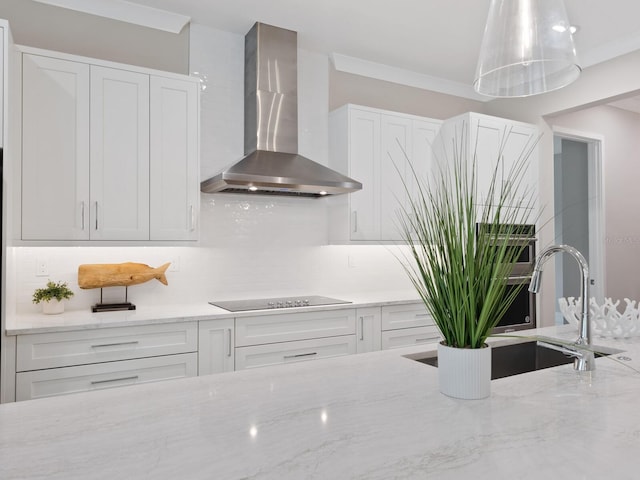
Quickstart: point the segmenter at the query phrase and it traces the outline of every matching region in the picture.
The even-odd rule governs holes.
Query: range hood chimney
[[[201,182],[201,191],[205,193],[252,193],[316,197],[353,192],[362,189],[362,184],[354,180],[298,154],[297,69],[297,33],[292,31],[257,22],[245,37],[245,88],[244,128],[245,157],[208,180]]]

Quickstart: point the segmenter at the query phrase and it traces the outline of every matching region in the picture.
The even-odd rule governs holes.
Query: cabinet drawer
[[[16,378],[16,401],[87,391],[179,378],[197,376],[197,353],[183,354],[121,361],[27,372],[17,373]]]
[[[196,322],[179,323],[110,328],[86,331],[77,331],[21,335],[17,339],[17,371],[25,371],[41,369],[138,358],[197,351],[198,333]]]
[[[426,326],[434,325],[433,319],[427,311],[423,303],[418,302],[404,305],[383,306],[382,310],[381,327],[383,331],[404,328]]]
[[[416,327],[382,332],[381,345],[383,350],[400,347],[417,345],[424,343],[434,343],[440,341],[441,338],[440,333],[436,326],[426,326],[424,327]]]
[[[356,353],[356,342],[355,335],[349,335],[335,337],[270,344],[236,348],[235,353],[236,370],[272,365],[319,359]]]
[[[235,346],[246,346],[317,338],[334,336],[356,334],[356,318],[355,309],[346,309],[344,310],[293,313],[236,318]]]

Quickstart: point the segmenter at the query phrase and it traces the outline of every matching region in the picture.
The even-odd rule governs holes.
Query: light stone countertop
[[[639,478],[638,444],[640,437],[640,374],[608,358],[598,358],[596,374],[579,374],[568,365],[493,381],[491,397],[474,401],[456,400],[438,393],[437,370],[402,356],[429,348],[425,346],[383,351],[256,369],[0,405],[0,479],[15,479],[237,479],[439,479],[632,479]],[[598,338],[597,343],[625,349],[629,365],[640,370],[640,340],[612,341]],[[575,339],[575,329],[549,327],[537,333]]]
[[[325,296],[352,302],[345,304],[240,312],[231,312],[209,304],[206,298],[197,303],[174,304],[153,306],[137,305],[136,310],[124,311],[92,313],[90,309],[66,311],[57,315],[48,315],[40,313],[20,314],[7,317],[6,335],[14,335],[65,331],[176,322],[261,315],[270,315],[296,312],[329,310],[389,305],[421,301],[415,291],[403,292],[384,292],[361,294],[321,294]],[[260,294],[256,297],[249,295],[245,298],[261,298]]]

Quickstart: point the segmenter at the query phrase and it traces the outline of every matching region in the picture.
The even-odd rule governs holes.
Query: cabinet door
[[[307,312],[297,312],[268,315],[249,316],[236,318],[236,346],[243,346],[264,344],[342,335],[354,335],[356,331],[355,309],[339,309],[334,310]]]
[[[197,376],[197,354],[192,352],[187,354],[170,355],[131,360],[119,361],[18,373],[16,375],[16,401],[82,392],[132,385],[193,376]]]
[[[357,326],[356,337],[357,341],[356,345],[357,353],[362,353],[380,350],[381,346],[381,311],[380,307],[369,307],[367,308],[360,308],[356,310]]]
[[[153,325],[146,325],[60,332],[56,332],[22,335],[18,335],[16,357],[17,371],[55,368],[68,366],[174,354],[192,352],[198,350],[198,338],[197,325],[193,322],[182,322]]]
[[[415,176],[411,171],[407,171],[406,180],[409,187],[410,194],[414,199],[417,194],[417,184],[415,180],[416,176],[421,183],[427,183],[430,179],[430,175],[433,170],[434,156],[434,151],[436,140],[440,130],[441,122],[425,120],[414,120],[412,137],[413,143],[413,153],[411,159],[411,163]]]
[[[505,128],[505,122],[498,119],[471,117],[470,125],[468,158],[471,166],[475,156],[476,161],[475,165],[476,171],[477,188],[476,197],[479,204],[493,205],[494,198],[490,198],[489,189],[495,175],[496,188],[498,188],[503,177],[503,164],[501,160],[501,149]]]
[[[521,178],[521,182],[517,185],[510,185],[514,188],[518,203],[520,199],[528,200],[532,199],[537,200],[538,168],[537,149],[538,133],[537,129],[534,125],[516,124],[506,127],[505,134],[503,152],[503,182],[515,175]],[[527,203],[531,208],[535,208],[535,204],[531,204]]]
[[[407,196],[405,186],[405,182],[410,172],[410,163],[412,159],[412,120],[406,117],[387,115],[382,115],[381,134],[380,179],[380,240],[402,240],[398,221],[400,213],[407,205]]]
[[[423,327],[417,327],[394,330],[386,331],[382,332],[381,346],[383,350],[394,348],[412,346],[423,344],[434,343],[440,341],[441,337],[438,329],[434,326],[425,326]]]
[[[149,240],[149,75],[110,68],[91,66],[91,184],[91,239],[104,240]]]
[[[400,329],[404,328],[425,326],[435,324],[432,318],[428,313],[424,304],[420,302],[408,304],[381,306],[381,330],[387,330]]]
[[[81,240],[89,237],[89,66],[85,64],[36,55],[23,54],[22,113],[22,238],[26,240]]]
[[[199,340],[198,363],[198,375],[202,375],[232,371],[234,370],[234,319],[225,319],[223,320],[208,320],[199,322]]]
[[[349,150],[350,176],[359,180],[363,185],[362,190],[350,194],[350,240],[378,240],[380,236],[380,142],[381,121],[380,114],[355,109],[351,109],[349,117]]]
[[[197,240],[196,224],[198,216],[199,192],[198,141],[198,84],[188,81],[152,76],[150,80],[150,199],[150,240]]]
[[[356,341],[353,335],[342,336],[268,344],[243,347],[236,348],[236,370],[288,363],[293,363],[337,356],[356,354]]]

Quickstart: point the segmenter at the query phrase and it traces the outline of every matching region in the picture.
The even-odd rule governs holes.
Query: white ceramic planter
[[[64,312],[64,301],[58,301],[56,298],[51,300],[42,302],[42,310],[44,314],[59,314]]]
[[[491,350],[489,346],[478,349],[470,349],[454,348],[438,343],[438,370],[440,391],[447,396],[463,399],[481,399],[490,396],[491,374]]]

